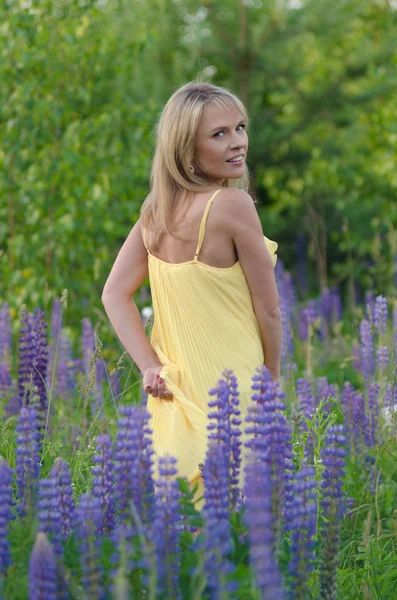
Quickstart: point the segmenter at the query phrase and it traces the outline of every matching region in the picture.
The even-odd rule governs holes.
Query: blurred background
[[[69,296],[68,324],[71,330],[86,317],[95,321],[103,339],[114,339],[99,296],[119,249],[139,215],[139,209],[148,192],[156,119],[171,94],[180,86],[198,75],[234,91],[245,102],[250,116],[248,165],[253,174],[252,193],[261,201],[257,206],[265,235],[279,242],[278,259],[292,275],[301,302],[337,286],[346,307],[353,310],[369,288],[375,294],[394,295],[397,279],[397,100],[397,0],[130,0],[126,1],[52,0],[3,0],[0,7],[0,96],[0,302],[7,302],[14,317],[23,305],[48,311],[66,288]],[[148,280],[135,300],[142,311],[150,302]]]

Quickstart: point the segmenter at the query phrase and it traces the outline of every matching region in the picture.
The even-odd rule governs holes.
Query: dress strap
[[[215,191],[215,192],[209,200],[206,205],[200,226],[198,243],[196,251],[194,258],[194,262],[198,260],[198,257],[204,237],[206,224],[206,221],[209,210],[213,200],[218,193],[222,188],[219,189]]]
[[[151,254],[147,246],[146,239],[146,228],[142,225],[143,234],[143,238],[144,244],[146,248],[149,255]]]

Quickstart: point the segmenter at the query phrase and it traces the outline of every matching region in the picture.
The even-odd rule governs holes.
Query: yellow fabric
[[[249,290],[242,267],[238,260],[231,268],[218,268],[199,262],[198,257],[204,236],[207,214],[218,189],[207,203],[200,227],[198,245],[194,259],[184,263],[168,263],[151,254],[147,246],[144,231],[144,242],[148,252],[149,278],[153,304],[154,320],[150,342],[163,366],[160,376],[164,379],[166,387],[173,395],[173,401],[162,400],[148,395],[147,411],[151,414],[150,425],[153,432],[153,445],[155,452],[155,477],[158,476],[157,457],[168,453],[177,458],[178,476],[187,476],[191,489],[196,484],[200,485],[195,495],[196,507],[200,510],[203,505],[203,485],[199,464],[204,463],[207,445],[208,403],[211,398],[208,393],[211,388],[216,387],[224,369],[232,369],[237,379],[240,396],[240,407],[242,420],[251,401],[251,380],[256,368],[263,364],[264,358],[259,326],[253,308]],[[276,265],[278,244],[264,236],[265,242]]]

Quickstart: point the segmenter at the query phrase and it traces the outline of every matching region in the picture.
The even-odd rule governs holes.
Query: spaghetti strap
[[[218,193],[222,188],[219,189],[215,191],[215,192],[209,200],[206,205],[200,226],[198,243],[196,251],[194,258],[194,261],[198,261],[198,257],[202,244],[204,238],[206,222],[207,216],[211,205],[213,200]]]
[[[151,254],[147,246],[146,239],[146,229],[142,224],[143,234],[143,238],[144,244],[147,250],[148,255],[150,255]]]

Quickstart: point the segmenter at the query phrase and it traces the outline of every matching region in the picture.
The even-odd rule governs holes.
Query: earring
[[[194,172],[194,168],[191,164],[190,166],[190,170],[193,174]]]

